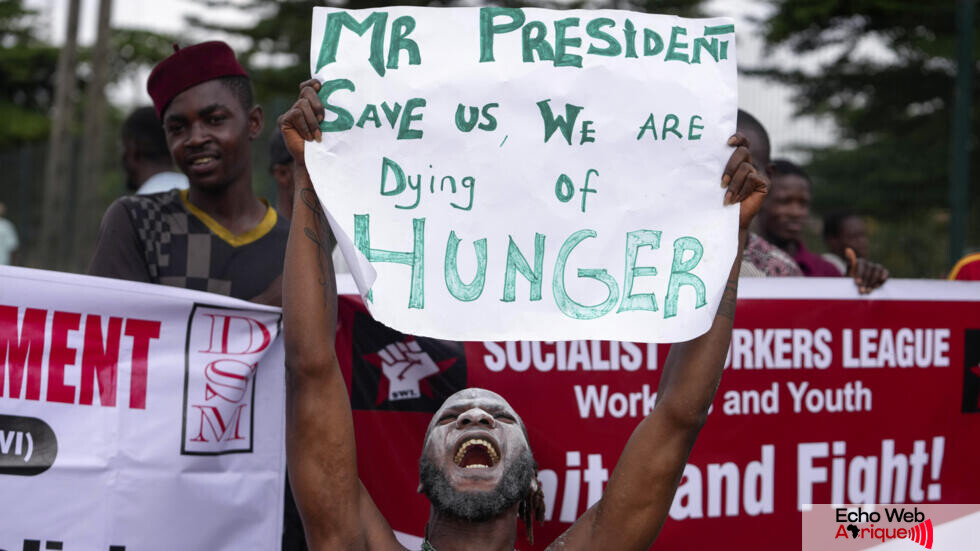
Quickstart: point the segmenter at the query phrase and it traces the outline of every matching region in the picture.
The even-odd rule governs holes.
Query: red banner
[[[847,281],[764,281],[751,282],[739,301],[728,364],[708,420],[697,441],[656,548],[711,548],[720,544],[782,549],[799,546],[801,503],[980,503],[980,480],[974,470],[980,416],[980,286],[940,282],[890,282],[877,298],[857,298]],[[351,389],[361,479],[395,531],[421,536],[430,510],[427,499],[416,492],[423,435],[431,415],[448,395],[467,386],[488,388],[506,397],[525,421],[546,497],[546,523],[535,527],[535,547],[518,536],[518,549],[543,549],[599,498],[633,428],[652,409],[668,345],[589,341],[556,342],[456,343],[402,335],[372,320],[356,295],[341,297],[337,353]]]

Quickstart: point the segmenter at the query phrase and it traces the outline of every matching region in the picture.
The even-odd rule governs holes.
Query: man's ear
[[[249,110],[248,117],[248,131],[249,139],[253,140],[257,139],[263,127],[263,111],[260,105],[255,105]]]
[[[774,176],[774,164],[770,162],[766,165],[765,170],[766,175],[770,182],[770,186]]]

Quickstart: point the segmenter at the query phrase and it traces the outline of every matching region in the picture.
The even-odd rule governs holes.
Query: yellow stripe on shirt
[[[264,198],[259,200],[267,207],[265,215],[261,221],[256,226],[242,234],[236,235],[222,225],[208,214],[191,203],[188,199],[189,190],[180,190],[180,197],[186,209],[208,227],[213,233],[233,247],[237,247],[249,244],[259,239],[268,233],[275,225],[277,221],[277,213]]]

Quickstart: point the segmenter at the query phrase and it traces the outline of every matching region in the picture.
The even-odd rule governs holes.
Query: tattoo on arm
[[[304,229],[304,234],[317,246],[318,267],[320,271],[318,282],[323,290],[325,307],[331,300],[332,281],[328,278],[326,270],[326,260],[330,258],[332,247],[332,237],[326,217],[314,190],[310,188],[300,189],[301,202],[313,213],[312,228],[308,225]]]
[[[738,240],[738,254],[737,254],[717,311],[716,316],[721,316],[733,321],[735,316],[737,297],[738,280],[742,259],[742,252],[745,248],[748,240],[748,232],[745,230],[740,230]]]
[[[736,306],[738,281],[737,276],[729,279],[726,285],[717,313],[718,316],[726,317],[731,320],[734,320]]]

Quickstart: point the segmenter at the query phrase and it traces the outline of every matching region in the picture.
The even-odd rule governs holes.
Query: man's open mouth
[[[202,153],[198,153],[190,156],[185,162],[189,170],[196,172],[207,171],[211,170],[215,167],[218,160],[218,156],[214,154]]]
[[[499,455],[492,443],[487,440],[479,438],[472,438],[465,441],[461,444],[454,457],[454,462],[457,466],[468,469],[477,468],[491,468],[499,462]]]

